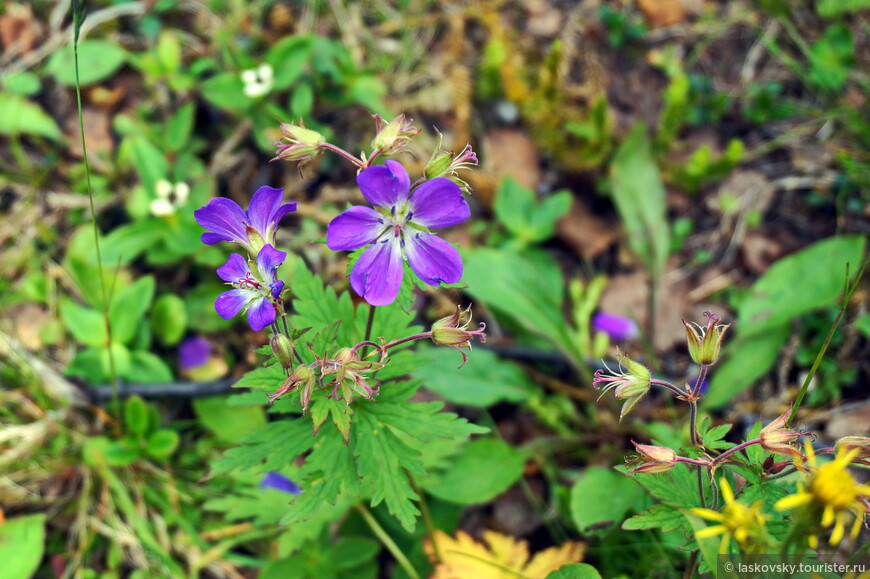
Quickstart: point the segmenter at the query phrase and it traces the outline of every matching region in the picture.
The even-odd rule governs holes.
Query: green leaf
[[[173,375],[171,370],[160,357],[148,351],[139,350],[133,351],[130,355],[129,367],[127,370],[118,372],[121,377],[130,382],[136,382],[144,384],[169,383],[173,381]]]
[[[647,510],[637,514],[625,520],[622,525],[622,529],[627,530],[638,530],[659,529],[663,532],[667,533],[682,528],[687,531],[686,526],[687,522],[679,509],[666,503],[658,503]]]
[[[62,134],[54,119],[43,110],[38,104],[30,102],[23,97],[5,92],[0,92],[0,108],[3,112],[0,116],[0,134],[8,136],[15,136],[20,134],[35,135],[57,140],[62,139]]]
[[[204,99],[216,107],[233,111],[242,111],[247,110],[250,106],[252,101],[244,95],[243,88],[243,83],[238,73],[222,73],[205,80],[202,84],[202,95]]]
[[[854,324],[855,328],[862,334],[866,337],[870,337],[870,313],[866,313],[855,319]]]
[[[144,219],[117,227],[102,239],[100,247],[104,263],[126,265],[163,239],[169,232],[161,221],[149,219]]]
[[[836,18],[844,14],[851,13],[870,8],[870,0],[819,0],[816,4],[816,10],[819,15],[824,18]]]
[[[731,429],[733,425],[729,424],[718,425],[720,426],[711,427],[702,434],[702,443],[706,448],[722,450],[734,446],[734,444],[722,440]]]
[[[769,370],[778,358],[782,347],[790,333],[788,326],[773,328],[763,333],[746,336],[739,334],[737,339],[726,346],[724,353],[725,359],[714,367],[707,393],[701,402],[703,408],[713,408],[725,404],[749,387]]]
[[[677,507],[686,508],[692,508],[697,506],[699,502],[697,479],[694,473],[683,464],[678,464],[669,471],[661,473],[638,473],[629,477],[643,487],[655,497]],[[705,482],[705,496],[712,496],[712,491],[709,482]]]
[[[256,467],[258,471],[281,470],[285,465],[310,449],[315,440],[310,431],[308,420],[299,418],[268,423],[266,427],[252,432],[242,439],[242,445],[230,449],[225,452],[223,458],[213,463],[211,477],[237,469],[248,469]]]
[[[127,399],[124,406],[125,423],[127,430],[138,438],[144,438],[151,428],[151,414],[147,404],[139,395],[134,395]]]
[[[866,237],[858,235],[833,237],[816,243],[811,246],[774,263],[764,275],[755,282],[739,309],[737,327],[741,333],[754,334],[782,327],[796,317],[835,302],[843,289],[848,263],[850,275],[854,275],[859,267],[865,250]]]
[[[25,97],[34,96],[41,90],[41,85],[38,74],[28,71],[23,71],[7,74],[3,79],[3,89],[13,94]]]
[[[700,540],[697,536],[698,531],[707,528],[707,524],[699,517],[687,511],[683,511],[682,514],[689,523],[695,533],[695,537],[703,557],[709,569],[713,570],[717,569],[717,558],[719,551],[720,539],[717,537],[707,537]]]
[[[267,391],[271,393],[275,392],[281,384],[286,378],[283,368],[279,364],[274,364],[270,366],[257,368],[248,372],[232,386],[235,388],[249,388]]]
[[[439,476],[435,476],[425,482],[424,487],[427,492],[447,502],[466,505],[488,502],[506,490],[521,477],[526,456],[500,440],[495,438],[481,438],[466,445],[462,452],[451,460],[451,467]]]
[[[330,415],[333,423],[341,435],[346,445],[349,441],[350,431],[352,421],[353,411],[344,401],[331,398],[326,398],[321,396],[317,398],[311,407],[311,416],[315,435],[318,433],[321,427]]]
[[[274,73],[274,91],[282,90],[291,86],[302,74],[309,63],[313,46],[310,35],[293,35],[285,38],[271,47],[265,57],[265,62],[272,66]]]
[[[570,210],[572,198],[569,191],[561,191],[553,194],[538,202],[535,192],[523,186],[512,178],[506,178],[499,185],[493,206],[496,216],[513,235],[517,237],[523,246],[544,241],[554,234],[555,222]]]
[[[95,347],[107,345],[108,338],[104,316],[96,310],[82,306],[68,299],[63,299],[60,304],[59,310],[65,326],[79,343]]]
[[[821,38],[811,46],[809,56],[811,66],[808,78],[810,82],[822,88],[833,90],[838,90],[845,84],[854,60],[855,46],[851,31],[845,23],[838,22],[828,26]]]
[[[653,280],[659,280],[663,274],[669,248],[669,232],[666,214],[665,192],[659,169],[654,160],[644,124],[638,122],[616,152],[611,167],[612,189],[613,200],[625,227],[630,247],[644,262]]]
[[[145,135],[136,134],[123,138],[119,148],[118,158],[137,171],[147,192],[152,196],[156,196],[156,183],[160,180],[167,178],[169,166],[163,151],[153,143]]]
[[[641,491],[628,476],[608,468],[592,466],[586,469],[581,477],[571,489],[571,511],[574,522],[582,532],[587,532],[591,527],[618,523],[623,517]]]
[[[173,430],[165,429],[160,429],[152,433],[148,438],[145,450],[147,454],[153,458],[160,460],[168,459],[171,454],[175,451],[179,444],[179,434]]]
[[[127,58],[127,52],[122,48],[110,42],[99,39],[90,39],[78,43],[78,52],[79,80],[81,87],[107,79],[123,65]],[[45,70],[54,76],[59,82],[68,86],[75,86],[76,80],[73,45],[66,45],[55,52],[49,60]]]
[[[213,433],[218,440],[231,443],[238,443],[248,435],[266,427],[267,421],[262,406],[228,406],[228,396],[212,396],[212,397],[193,399],[193,408],[200,424]]]
[[[488,407],[502,401],[521,402],[531,397],[538,389],[515,363],[500,358],[490,351],[478,348],[472,352],[468,363],[459,369],[462,359],[460,353],[454,349],[446,347],[426,349],[419,357],[428,359],[428,363],[420,364],[411,375],[423,381],[426,388],[437,393],[445,399],[457,404],[481,407]]]
[[[165,129],[164,141],[168,150],[175,152],[179,151],[186,147],[190,139],[194,125],[194,118],[195,108],[193,102],[188,102],[180,107],[172,116],[166,124]]]
[[[299,83],[292,92],[289,103],[290,112],[293,118],[303,118],[309,115],[313,109],[314,99],[314,90],[311,84],[307,83]]]
[[[45,515],[40,513],[10,518],[0,525],[0,558],[3,562],[3,576],[9,579],[27,579],[35,575],[43,556],[45,540]]]
[[[125,344],[132,340],[139,325],[143,320],[152,303],[156,285],[154,276],[144,276],[128,286],[115,293],[111,301],[109,312],[109,318],[112,330],[112,339]]]
[[[187,328],[187,312],[184,301],[175,294],[163,294],[155,301],[150,318],[152,328],[159,341],[163,344],[169,346],[177,344],[184,335]]]
[[[577,356],[574,337],[566,323],[562,310],[564,298],[564,282],[562,272],[550,256],[542,252],[528,250],[523,252],[489,249],[476,249],[462,251],[465,267],[464,278],[469,287],[467,291],[477,300],[481,301],[490,308],[508,317],[528,331],[552,342],[557,348],[573,357]]]
[[[546,575],[546,579],[601,579],[600,573],[591,565],[583,563],[568,564]]]

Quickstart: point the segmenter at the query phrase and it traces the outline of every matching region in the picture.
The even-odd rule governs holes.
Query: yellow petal
[[[694,514],[705,519],[718,522],[724,522],[726,518],[722,513],[710,509],[702,508],[692,508],[691,511]]]
[[[726,504],[730,504],[735,502],[734,495],[726,479],[722,478],[720,481],[720,489]]]
[[[811,494],[802,492],[785,497],[777,501],[773,507],[777,510],[790,510],[796,507],[810,503],[813,498]]]
[[[843,538],[844,534],[844,517],[845,513],[841,513],[839,517],[837,517],[837,523],[833,531],[829,540],[829,545],[838,545]]]
[[[696,532],[696,538],[701,539],[712,537],[723,533],[728,534],[728,529],[723,525],[718,525],[714,526],[711,526]]]

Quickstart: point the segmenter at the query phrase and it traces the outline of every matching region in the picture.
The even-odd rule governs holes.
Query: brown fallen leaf
[[[486,174],[493,186],[489,188],[481,188],[479,192],[485,205],[491,206],[494,196],[495,188],[504,177],[512,177],[525,187],[535,190],[541,182],[542,174],[537,147],[529,136],[519,131],[511,129],[496,129],[487,134],[483,139],[480,160],[481,173]]]
[[[589,211],[581,201],[574,198],[570,211],[556,223],[556,231],[559,238],[569,246],[579,255],[586,259],[593,259],[613,244],[617,238],[616,229],[607,225],[604,221]]]
[[[653,27],[664,27],[673,25],[682,22],[686,15],[686,8],[681,0],[637,0],[638,7],[644,15],[648,22]]]

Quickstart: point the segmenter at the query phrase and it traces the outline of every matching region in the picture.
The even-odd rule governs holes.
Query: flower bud
[[[320,153],[321,147],[326,140],[324,136],[317,132],[299,125],[281,123],[280,128],[283,134],[280,140],[275,142],[276,156],[271,160],[283,159],[291,161],[299,161],[302,166]]]
[[[763,449],[773,454],[798,458],[803,457],[798,449],[794,448],[790,443],[803,435],[792,429],[785,426],[791,414],[792,405],[784,413],[771,422],[760,431],[759,436],[760,443]]]
[[[683,321],[685,327],[689,352],[693,361],[700,365],[713,365],[718,359],[725,333],[733,323],[725,324],[716,324],[721,320],[717,314],[708,311],[704,313],[708,320],[707,326],[703,328],[696,323]]]
[[[665,472],[672,469],[677,461],[676,453],[670,448],[659,446],[639,444],[633,441],[631,441],[638,453],[636,457],[631,458],[628,462],[633,465],[640,464],[630,474],[641,473],[650,473]]]
[[[846,452],[856,449],[859,450],[853,459],[854,463],[870,466],[870,437],[856,436],[847,436],[838,440],[835,444],[835,448],[837,452]]]
[[[272,336],[270,343],[271,348],[276,360],[280,363],[283,368],[288,369],[293,366],[294,354],[294,347],[292,342],[284,335],[279,333]]]
[[[445,176],[448,174],[452,159],[452,155],[447,152],[442,152],[433,154],[424,169],[424,175],[427,180]]]
[[[466,348],[470,350],[472,341],[476,337],[484,344],[486,340],[485,323],[480,323],[477,330],[468,330],[472,317],[471,306],[463,310],[457,305],[457,311],[450,315],[440,319],[431,326],[431,339],[434,344],[456,348],[462,354],[463,362],[460,368],[466,364],[469,356],[461,349]]]
[[[422,131],[410,125],[411,121],[406,121],[405,114],[400,114],[383,127],[383,118],[378,115],[374,115],[376,126],[378,132],[372,142],[372,147],[383,155],[393,155],[397,154],[406,148],[412,137]]]
[[[291,375],[284,380],[278,390],[273,394],[268,396],[270,404],[274,402],[303,383],[313,382],[316,376],[313,370],[302,363],[294,369]],[[307,407],[306,404],[303,409]]]

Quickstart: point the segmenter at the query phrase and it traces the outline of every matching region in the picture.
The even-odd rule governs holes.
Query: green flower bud
[[[270,344],[271,348],[276,360],[280,363],[283,368],[288,369],[293,366],[294,354],[294,345],[287,337],[282,334],[276,334],[271,337]]]

